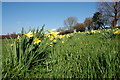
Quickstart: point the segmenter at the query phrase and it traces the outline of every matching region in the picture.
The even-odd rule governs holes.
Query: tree
[[[120,22],[120,2],[117,2],[120,0],[116,0],[116,2],[113,0],[109,0],[114,2],[107,2],[106,0],[102,0],[105,2],[99,2],[98,5],[99,5],[98,8],[99,12],[103,14],[103,16],[107,18],[106,21],[107,19],[109,23],[110,21],[111,27],[116,27],[116,26],[118,22],[119,20]]]
[[[92,30],[91,29],[93,25],[92,18],[89,17],[85,19],[84,23],[85,27],[89,28],[88,29],[88,30]]]
[[[94,30],[97,30],[101,28],[105,28],[103,19],[102,18],[102,14],[100,12],[96,12],[96,14],[95,12],[92,19],[93,23],[93,26]]]
[[[75,17],[69,17],[65,20],[64,21],[64,25],[67,30],[73,30],[73,25],[74,27],[77,23],[77,18]]]
[[[76,29],[76,32],[80,32],[78,31],[83,32],[85,31],[85,25],[82,23],[78,23],[74,26],[74,29]]]
[[[59,27],[57,30],[57,32],[65,31],[64,30],[64,28],[63,27]]]

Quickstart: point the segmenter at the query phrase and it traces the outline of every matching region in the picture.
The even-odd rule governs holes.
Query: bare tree
[[[92,19],[93,18],[89,17],[85,19],[84,23],[85,27],[89,28],[87,29],[90,30],[91,29],[93,25]]]
[[[104,19],[106,16],[107,19],[105,20],[107,20],[112,23],[110,23],[111,25],[111,27],[116,27],[116,26],[118,22],[119,20],[120,22],[120,2],[117,2],[120,0],[100,0],[105,2],[99,2],[98,5],[99,3],[98,9],[101,14],[102,12]],[[109,1],[109,2],[108,3],[108,1]]]
[[[64,28],[63,27],[59,27],[57,30],[57,32],[65,31],[64,30]]]
[[[73,30],[73,25],[74,27],[77,23],[77,18],[75,17],[69,17],[65,20],[64,21],[64,25],[67,30]]]

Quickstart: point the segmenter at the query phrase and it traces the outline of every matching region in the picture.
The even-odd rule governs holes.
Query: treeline
[[[22,34],[11,34],[9,35],[0,35],[0,39],[5,39],[5,38],[9,39],[12,38],[16,38],[20,35]]]
[[[120,24],[120,1],[118,2],[100,2],[98,3],[97,12],[94,13],[92,17],[87,17],[84,21],[84,23],[79,23],[77,22],[77,18],[75,17],[69,17],[65,20],[64,21],[64,27],[61,27],[56,30],[59,32],[61,32],[61,34],[64,33],[62,34],[66,33],[70,33],[74,31],[75,29],[77,33],[78,31],[83,32],[86,30],[88,31],[92,30],[95,30],[109,28],[114,28],[119,26]]]

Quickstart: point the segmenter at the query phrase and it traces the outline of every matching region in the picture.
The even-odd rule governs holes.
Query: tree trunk
[[[116,12],[114,18],[112,22],[112,27],[116,27],[118,19],[117,18],[117,14]]]
[[[114,9],[115,9],[114,13],[114,17],[112,18],[114,18],[112,22],[112,27],[116,27],[118,19],[118,15],[117,17],[118,13],[118,9],[115,8],[116,5],[117,7],[118,3],[116,1],[115,3]]]

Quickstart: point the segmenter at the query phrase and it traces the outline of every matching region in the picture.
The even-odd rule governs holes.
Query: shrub
[[[78,23],[75,27],[74,25],[74,29],[76,29],[76,32],[80,32],[78,31],[83,32],[85,31],[85,27],[83,23]]]
[[[67,31],[63,31],[58,34],[60,35],[69,34],[75,32],[71,30],[65,30]]]

